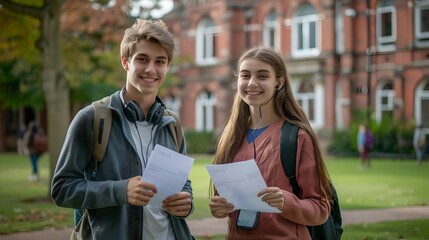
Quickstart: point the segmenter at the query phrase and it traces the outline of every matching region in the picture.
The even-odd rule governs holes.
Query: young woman
[[[329,215],[331,192],[329,185],[329,176],[315,135],[304,112],[294,98],[287,73],[286,67],[279,52],[271,48],[265,47],[255,47],[245,52],[239,60],[237,66],[238,72],[236,85],[237,90],[230,117],[223,132],[219,138],[217,150],[214,159],[214,164],[222,164],[254,159],[257,164],[268,187],[260,191],[258,195],[261,199],[272,207],[278,208],[282,213],[260,213],[247,216],[255,216],[255,227],[251,229],[237,225],[237,219],[241,213],[227,200],[215,192],[209,203],[212,215],[217,218],[229,217],[227,239],[283,239],[311,239],[306,225],[319,225],[325,222]],[[302,194],[301,199],[294,195],[289,180],[286,176],[280,158],[280,134],[282,125],[284,121],[297,125],[300,129],[298,133],[297,146],[296,175]]]

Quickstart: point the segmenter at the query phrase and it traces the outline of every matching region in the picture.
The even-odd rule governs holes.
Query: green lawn
[[[339,195],[342,209],[356,209],[385,208],[394,206],[429,205],[429,193],[426,189],[429,182],[429,163],[426,162],[419,166],[413,161],[384,160],[378,159],[373,160],[371,169],[363,171],[359,169],[359,159],[354,158],[334,159],[327,159],[327,165]],[[73,225],[73,210],[57,207],[47,198],[48,190],[48,161],[47,156],[43,156],[40,163],[42,181],[35,183],[31,183],[27,180],[30,173],[30,161],[25,157],[20,157],[15,154],[0,154],[0,234],[13,232],[37,230],[46,228],[69,227]],[[423,226],[429,226],[429,220],[407,222],[378,224],[346,226],[347,232],[347,239],[400,239],[397,234],[413,231],[417,233],[421,232],[426,235],[417,235],[417,238],[409,238],[409,234],[406,239],[428,239],[419,237],[429,235]],[[196,157],[190,176],[194,191],[195,211],[189,218],[196,219],[211,217],[208,209],[208,194],[209,178],[205,166],[211,162],[211,156],[204,156],[200,155]],[[372,231],[378,233],[384,232],[383,236],[374,234],[368,235],[374,238],[367,238],[361,237],[363,232],[367,233]],[[395,234],[394,230],[400,231]]]
[[[427,220],[418,220],[408,221],[394,222],[390,222],[371,224],[365,224],[343,226],[344,230],[342,237],[342,240],[429,240],[429,219]],[[217,235],[215,236],[197,236],[196,239],[199,240],[222,240],[226,239],[224,235]]]

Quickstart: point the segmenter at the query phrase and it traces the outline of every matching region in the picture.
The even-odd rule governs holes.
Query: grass
[[[343,227],[344,231],[342,236],[342,240],[429,240],[429,220],[423,220],[402,221],[367,224],[348,225]],[[195,240],[224,240],[226,236],[222,235],[218,235],[214,236],[197,236]]]
[[[417,167],[415,161],[383,160],[379,159],[373,160],[371,170],[359,170],[359,158],[338,158],[326,160],[333,181],[339,195],[342,209],[357,209],[386,208],[395,206],[424,205],[429,205],[429,193],[426,189],[429,181],[429,163],[425,162]],[[27,180],[30,173],[30,163],[27,157],[21,157],[14,154],[0,154],[0,235],[14,232],[29,231],[53,228],[71,227],[73,223],[73,213],[72,209],[59,208],[48,199],[48,160],[46,155],[40,159],[40,165],[42,181],[35,183],[31,183]],[[405,239],[402,234],[408,239],[427,239],[428,234],[429,219],[425,220],[407,221],[395,223],[391,222],[374,224],[345,226],[346,231],[343,239]],[[209,177],[205,166],[211,162],[211,156],[197,155],[190,176],[194,192],[195,210],[190,219],[199,219],[207,217],[211,217],[208,206],[208,195]],[[215,236],[220,238],[224,240],[224,236]]]
[[[429,193],[427,190],[427,184],[429,180],[429,165],[426,161],[423,165],[417,165],[415,161],[406,161],[382,159],[376,159],[372,161],[372,168],[367,170],[361,170],[357,159],[345,159],[327,160],[327,165],[333,182],[338,192],[342,209],[360,209],[383,208],[399,206],[424,205],[429,205]]]
[[[0,235],[5,233],[30,231],[58,227],[70,226],[70,220],[72,222],[73,212],[67,209],[56,207],[48,197],[48,173],[49,169],[48,156],[43,155],[39,162],[41,181],[34,183],[28,181],[28,177],[31,173],[31,167],[30,160],[26,157],[21,157],[15,154],[0,154]]]
[[[352,225],[344,226],[344,233],[342,239],[347,240],[368,240],[372,239],[377,240],[394,240],[398,239],[409,240],[429,240],[429,219],[424,219],[422,220],[402,221],[388,222],[373,224],[366,224]]]

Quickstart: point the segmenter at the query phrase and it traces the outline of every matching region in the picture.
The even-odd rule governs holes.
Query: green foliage
[[[69,82],[71,91],[70,94],[72,102],[85,103],[91,102],[110,94],[122,86],[125,81],[125,73],[121,66],[118,54],[119,50],[117,45],[103,51],[93,51],[96,47],[97,42],[90,38],[81,36],[69,35],[65,35],[63,39],[63,53],[65,65],[64,70],[66,78]]]
[[[352,131],[348,130],[338,130],[333,132],[332,141],[330,145],[328,146],[327,151],[330,154],[338,154],[342,152],[354,151],[356,144],[355,145],[356,140],[352,137]]]
[[[195,154],[203,153],[204,154],[209,153],[213,153],[214,150],[216,145],[216,140],[213,132],[198,132],[193,130],[189,130],[185,132],[186,136],[186,141],[187,145],[188,153]]]
[[[38,20],[26,15],[16,13],[4,8],[0,8],[0,21],[1,25],[0,38],[0,62],[6,62],[18,59],[23,59],[29,63],[36,63],[40,62],[40,52],[36,47],[36,43],[40,37],[39,24]],[[36,5],[33,0],[31,6]],[[20,1],[23,2],[30,2],[28,1]]]
[[[41,67],[39,64],[32,64],[23,59],[18,58],[13,60],[4,62],[0,62],[0,101],[5,108],[17,109],[22,106],[28,106],[37,111],[44,107],[44,100],[42,86],[42,80],[40,79]]]
[[[405,153],[409,154],[413,153],[412,139],[415,125],[411,124],[406,125],[403,123],[394,119],[386,119],[381,122],[377,122],[373,119],[370,121],[364,120],[366,115],[365,111],[358,112],[354,121],[348,129],[338,130],[334,131],[332,141],[327,150],[330,153],[337,154],[343,152],[357,152],[357,136],[359,124],[363,123],[370,129],[374,136],[374,148],[372,151],[376,152],[395,153]]]
[[[41,65],[40,52],[35,46],[40,36],[39,27],[39,22],[35,19],[31,17],[10,11],[4,8],[0,8],[0,21],[1,25],[0,38],[0,101],[4,108],[17,109],[22,106],[30,107],[37,111],[44,107],[44,103],[41,75]],[[41,1],[30,1],[24,0],[18,2],[34,6]]]
[[[399,121],[393,120],[388,121],[384,121],[379,123],[374,124],[372,128],[375,138],[375,151],[383,152],[398,153],[413,153],[412,139],[415,126],[413,124],[405,125]]]

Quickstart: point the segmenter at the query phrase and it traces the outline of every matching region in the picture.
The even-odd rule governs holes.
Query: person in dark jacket
[[[44,134],[41,128],[33,121],[29,123],[27,131],[24,134],[23,140],[25,148],[26,148],[25,152],[29,157],[31,164],[32,173],[29,177],[29,181],[34,182],[36,182],[40,180],[39,165],[38,161],[39,162],[40,157],[44,152],[37,148],[39,147],[36,142],[35,137],[36,135],[41,136],[39,135],[44,136]]]
[[[79,209],[86,209],[88,214],[89,239],[119,239],[123,240],[160,239],[193,239],[185,219],[193,210],[192,184],[188,179],[181,192],[168,197],[163,202],[161,208],[151,203],[151,199],[157,192],[156,186],[142,180],[142,175],[146,167],[150,155],[156,143],[176,151],[176,146],[167,125],[176,120],[171,116],[158,115],[165,107],[157,96],[158,90],[164,81],[173,57],[175,43],[172,35],[163,21],[138,19],[135,24],[126,30],[120,46],[121,65],[126,72],[126,82],[124,88],[111,95],[109,107],[112,113],[112,124],[106,152],[103,159],[96,167],[96,175],[88,174],[88,171],[94,173],[95,166],[92,158],[94,109],[90,105],[77,113],[70,126],[58,160],[52,182],[52,197],[57,206]],[[183,140],[178,153],[186,154],[186,144]]]

